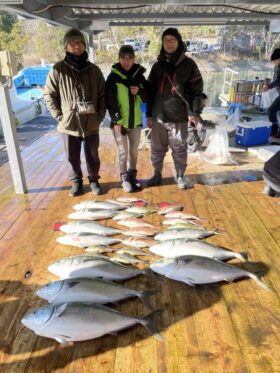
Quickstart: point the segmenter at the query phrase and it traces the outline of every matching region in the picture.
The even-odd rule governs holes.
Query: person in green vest
[[[113,65],[106,82],[106,105],[111,118],[111,126],[118,150],[118,158],[122,187],[125,192],[131,192],[140,191],[142,188],[139,182],[136,178],[137,172],[136,168],[138,149],[141,134],[142,122],[142,117],[141,104],[146,102],[146,91],[145,93],[146,80],[144,76],[145,68],[140,65],[135,63],[135,55],[133,47],[129,45],[122,45],[119,51],[119,62]]]

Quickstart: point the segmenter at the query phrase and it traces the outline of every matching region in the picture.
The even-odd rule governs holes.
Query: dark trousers
[[[275,135],[276,134],[279,132],[279,124],[277,118],[277,112],[280,111],[280,96],[276,98],[268,109],[267,112],[269,120],[272,124],[271,130],[271,134]]]
[[[70,170],[69,177],[73,182],[77,182],[82,181],[83,176],[81,166],[81,145],[83,141],[83,145],[88,175],[89,182],[96,181],[100,178],[99,174],[100,166],[100,162],[98,150],[99,146],[99,134],[90,135],[83,138],[61,133],[63,139],[65,152],[69,166]]]
[[[186,142],[188,133],[188,129],[187,122],[181,123],[164,123],[154,122],[153,125],[151,135],[151,159],[154,169],[155,173],[162,171],[164,158],[168,150],[168,147],[170,147],[172,151],[172,155],[177,176],[183,176],[185,172],[187,165],[187,147]]]

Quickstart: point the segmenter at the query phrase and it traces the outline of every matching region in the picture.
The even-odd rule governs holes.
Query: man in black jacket
[[[264,167],[263,174],[263,178],[265,182],[265,187],[263,191],[263,193],[269,196],[274,197],[279,197],[280,195],[280,151],[277,152],[277,153],[272,156],[269,160],[265,162]]]
[[[151,159],[154,169],[154,176],[148,180],[147,185],[152,186],[160,185],[162,181],[162,171],[164,158],[168,150],[168,145],[172,149],[172,153],[176,174],[176,180],[179,189],[186,189],[188,186],[184,175],[187,165],[187,145],[186,147],[188,120],[195,126],[197,125],[202,106],[202,101],[203,81],[199,70],[195,62],[185,55],[185,47],[180,34],[176,28],[168,28],[163,32],[162,39],[162,47],[157,61],[152,67],[148,80],[150,87],[150,97],[147,110],[147,125],[152,128],[151,141]]]
[[[280,94],[272,103],[268,109],[267,111],[269,120],[272,124],[271,130],[271,134],[270,135],[274,137],[280,137],[280,129],[277,116],[277,112],[280,111]],[[276,48],[273,52],[271,56],[271,60],[274,64],[275,65],[274,74],[272,81],[269,85],[264,85],[263,90],[264,91],[266,91],[273,88],[277,88],[277,89],[279,93],[280,87],[280,48]]]

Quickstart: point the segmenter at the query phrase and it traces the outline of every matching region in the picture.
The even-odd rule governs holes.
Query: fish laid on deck
[[[110,257],[110,260],[126,264],[138,264],[140,263],[145,264],[149,264],[149,261],[137,258],[134,256],[130,254],[126,253],[118,253],[113,256]]]
[[[88,247],[96,245],[107,245],[119,243],[121,242],[119,239],[102,235],[87,233],[70,233],[59,237],[55,240],[59,243],[65,245],[81,247]]]
[[[116,235],[121,233],[122,232],[118,229],[100,224],[91,222],[82,221],[78,221],[76,222],[70,222],[66,224],[64,224],[59,227],[60,231],[64,232],[65,233],[89,233],[101,235]]]
[[[145,227],[155,228],[155,226],[147,222],[142,219],[134,218],[129,218],[127,219],[123,219],[118,221],[118,224],[121,225],[128,227],[132,227],[136,228]]]
[[[157,228],[143,227],[136,228],[138,227],[134,228],[132,228],[122,232],[123,235],[133,237],[144,237],[153,236],[159,231]]]
[[[162,241],[167,240],[177,239],[186,238],[203,238],[210,237],[210,236],[218,234],[216,231],[212,231],[197,229],[187,228],[185,229],[172,229],[164,231],[159,233],[154,236],[154,239]]]
[[[148,247],[154,244],[155,242],[154,240],[146,237],[129,237],[121,240],[122,243],[128,246],[130,246],[138,248],[143,248]]]
[[[94,278],[102,278],[107,280],[111,280],[122,281],[138,276],[142,274],[149,274],[149,269],[139,270],[141,269],[129,267],[116,262],[114,262],[109,259],[101,258],[97,256],[87,255],[82,256],[66,257],[55,262],[48,267],[49,271],[54,274],[61,278],[75,278],[79,277]]]
[[[166,205],[168,206],[163,206],[159,208],[158,213],[158,214],[163,215],[165,215],[171,212],[180,211],[182,211],[183,210],[185,206],[183,205]]]
[[[143,213],[139,213],[131,212],[125,210],[120,212],[113,217],[113,220],[119,221],[124,219],[135,218],[143,217]]]
[[[188,255],[186,256],[165,258],[154,262],[150,265],[150,268],[157,273],[161,274],[168,278],[186,283],[191,286],[214,283],[225,281],[231,282],[237,279],[248,277],[252,279],[265,290],[269,290],[267,286],[260,280],[263,273],[253,273],[220,261],[205,257]]]
[[[228,260],[234,258],[240,259],[243,262],[247,260],[248,254],[243,252],[239,253],[211,244],[207,242],[195,239],[179,239],[177,240],[170,240],[162,241],[150,247],[149,250],[153,253],[165,257],[176,257],[189,255],[202,256],[207,257],[218,260]]]
[[[119,212],[116,210],[100,210],[96,209],[92,210],[84,209],[86,210],[81,210],[68,214],[68,218],[76,220],[99,220],[108,219],[113,217]]]
[[[36,309],[25,314],[21,321],[23,325],[32,330],[38,335],[55,339],[61,343],[65,343],[73,341],[82,341],[97,338],[107,334],[112,334],[129,327],[133,326],[138,323],[143,325],[148,330],[150,334],[155,336],[158,340],[163,340],[159,333],[155,324],[155,319],[160,311],[154,311],[148,315],[142,318],[133,317],[122,313],[105,306],[92,303],[66,303],[57,305],[49,305]]]
[[[86,209],[93,210],[91,209],[108,210],[119,210],[126,209],[128,205],[124,204],[116,203],[112,201],[105,201],[87,200],[89,201],[84,201],[74,205],[73,208],[75,210],[82,210]]]
[[[56,304],[74,302],[90,302],[102,304],[118,302],[129,298],[138,297],[149,309],[153,310],[149,298],[158,292],[158,290],[144,291],[140,291],[125,287],[122,285],[112,282],[94,278],[67,278],[69,279],[58,280],[47,284],[38,289],[36,293],[38,296],[46,300],[50,303]]]

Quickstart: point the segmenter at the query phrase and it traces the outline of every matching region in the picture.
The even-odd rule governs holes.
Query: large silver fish
[[[94,278],[69,278],[48,283],[37,290],[36,294],[40,297],[47,300],[50,303],[56,304],[74,302],[90,302],[102,304],[111,303],[134,297],[138,297],[149,309],[153,309],[150,302],[149,297],[159,292],[158,290],[144,291],[139,291],[129,288],[128,288],[116,283]]]
[[[149,267],[157,273],[161,274],[168,278],[186,283],[191,286],[220,282],[221,281],[226,281],[231,282],[237,279],[247,277],[252,279],[265,290],[269,290],[267,286],[260,279],[262,274],[258,273],[253,273],[217,260],[205,257],[188,255],[186,256],[165,258],[154,262]]]
[[[187,228],[185,229],[172,229],[161,232],[155,235],[154,238],[156,240],[160,240],[160,241],[176,239],[187,238],[204,238],[217,234],[217,232],[198,229]]]
[[[67,233],[89,233],[101,235],[114,235],[119,234],[122,232],[120,230],[115,228],[96,223],[84,221],[79,221],[75,222],[70,222],[66,224],[61,225],[59,228],[62,232]]]
[[[93,209],[110,210],[120,210],[128,208],[126,207],[128,206],[124,204],[122,205],[119,203],[115,203],[111,201],[103,201],[91,200],[87,200],[89,201],[84,201],[74,205],[73,208],[75,210]]]
[[[160,311],[154,311],[145,317],[141,318],[134,317],[124,314],[105,306],[92,303],[63,303],[65,304],[53,305],[51,304],[31,311],[24,315],[21,321],[23,325],[32,330],[38,335],[55,339],[61,343],[65,343],[73,341],[82,341],[97,338],[106,334],[113,334],[120,330],[131,327],[136,324],[141,324],[153,335],[159,340],[163,340],[158,331],[155,325],[155,319]]]
[[[110,280],[123,281],[140,275],[149,273],[149,269],[145,270],[141,270],[137,268],[129,267],[116,262],[114,262],[109,259],[101,258],[97,256],[89,255],[79,256],[67,257],[59,260],[55,262],[48,267],[48,270],[52,273],[62,278],[75,278],[79,277],[92,278],[102,278],[106,280]]]
[[[175,257],[189,255],[202,256],[207,257],[218,260],[228,260],[234,258],[240,259],[243,262],[247,260],[248,254],[246,253],[239,253],[216,246],[207,242],[195,239],[179,239],[177,240],[170,240],[162,241],[150,247],[149,250],[153,253],[165,257]]]
[[[89,233],[71,233],[63,235],[57,238],[56,241],[61,244],[66,245],[81,247],[87,247],[99,245],[108,245],[117,243],[121,242],[120,240],[115,238],[102,235],[93,234]]]
[[[119,212],[116,210],[112,210],[96,209],[92,210],[84,209],[86,210],[81,210],[68,214],[68,218],[76,220],[99,220],[108,219],[113,217]]]

